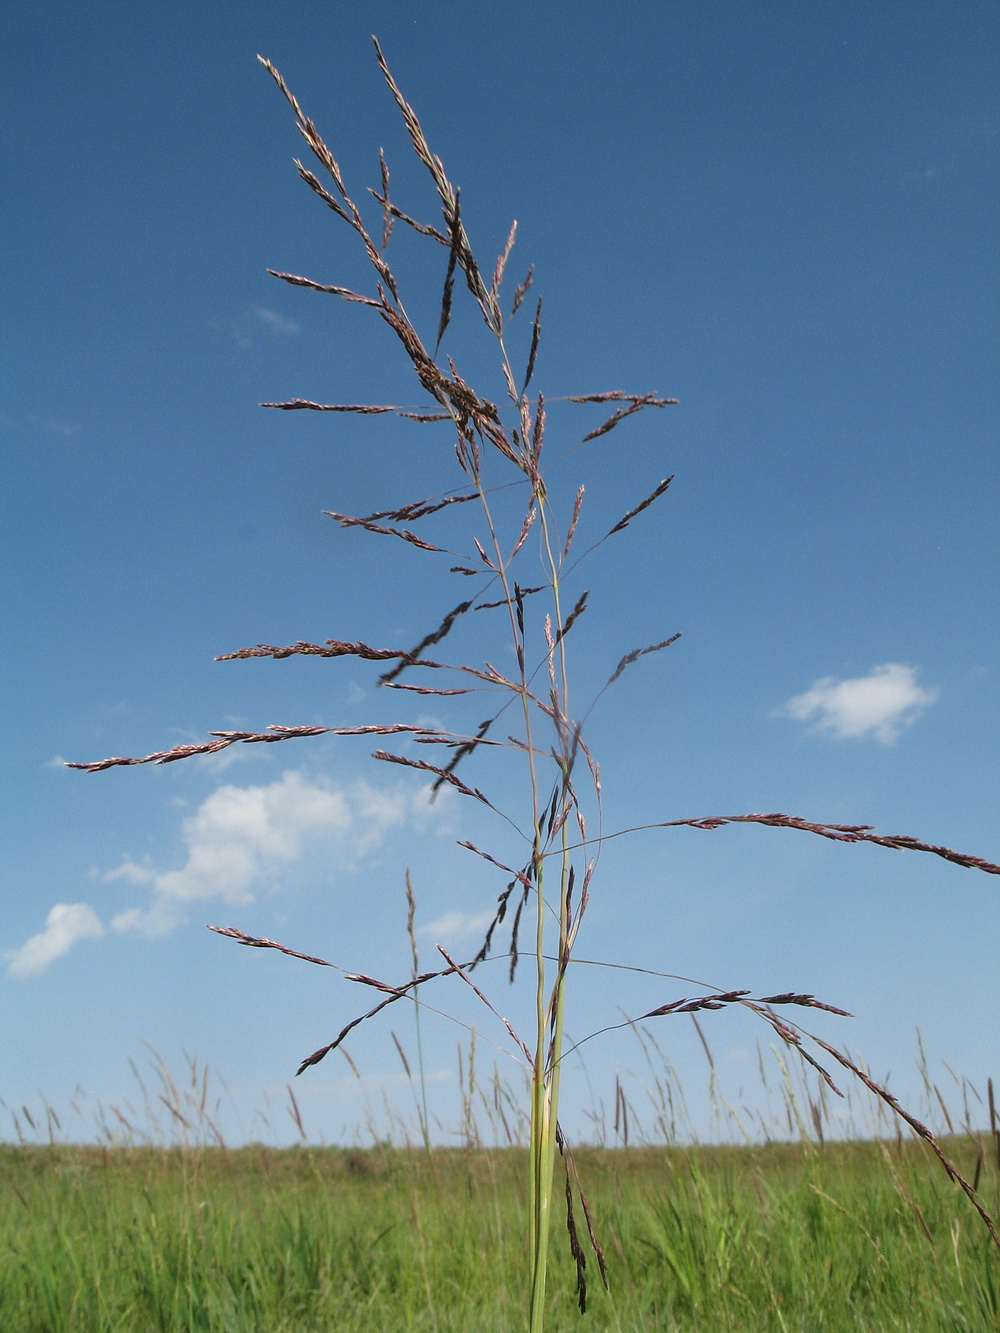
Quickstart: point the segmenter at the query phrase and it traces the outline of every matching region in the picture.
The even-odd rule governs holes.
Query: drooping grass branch
[[[420,973],[414,948],[412,975],[398,986],[343,969],[349,980],[380,992],[378,1001],[300,1063],[298,1073],[320,1062],[357,1028],[403,998],[423,1004],[420,993],[428,983],[455,976],[473,989],[531,1068],[528,1321],[532,1333],[543,1330],[556,1153],[565,1162],[567,1223],[581,1309],[586,1305],[586,1257],[575,1201],[582,1209],[588,1241],[606,1282],[605,1258],[558,1118],[567,996],[576,947],[603,843],[628,831],[603,832],[600,769],[583,736],[583,723],[605,690],[642,659],[676,644],[679,633],[622,654],[599,694],[581,709],[571,691],[573,630],[588,611],[588,592],[569,589],[570,573],[605,542],[617,538],[665,495],[674,477],[664,478],[578,556],[574,548],[584,516],[584,488],[577,486],[565,528],[546,480],[548,412],[542,392],[530,398],[542,344],[542,301],[536,301],[521,362],[510,353],[509,331],[533,283],[531,266],[505,309],[504,281],[516,236],[516,221],[491,269],[479,264],[463,220],[460,191],[449,179],[376,43],[376,56],[415,152],[430,176],[441,211],[441,225],[422,222],[391,199],[389,166],[380,151],[380,188],[370,191],[380,210],[380,233],[370,230],[346,185],[338,162],[274,65],[261,59],[289,105],[320,174],[296,159],[299,177],[361,245],[374,274],[367,293],[276,269],[268,270],[279,280],[375,313],[400,346],[426,399],[417,404],[323,403],[303,396],[262,405],[272,410],[380,416],[392,413],[432,428],[447,426],[459,476],[449,492],[360,516],[325,510],[340,527],[395,540],[397,553],[418,559],[457,558],[448,573],[480,581],[473,596],[462,596],[412,648],[376,647],[354,639],[300,640],[290,645],[259,644],[220,655],[220,661],[311,656],[379,663],[379,685],[420,696],[489,695],[491,712],[475,726],[446,730],[403,721],[355,726],[268,726],[264,731],[213,731],[208,740],[142,755],[69,765],[93,772],[121,765],[164,764],[242,744],[270,743],[314,736],[399,736],[452,751],[441,763],[379,748],[373,758],[432,776],[434,789],[447,785],[501,816],[515,850],[485,850],[464,838],[460,843],[507,878],[479,951],[462,964],[441,949],[447,967]],[[830,1074],[804,1044],[806,1037],[837,1061],[926,1140],[973,1203],[998,1244],[996,1228],[972,1187],[945,1158],[932,1134],[856,1063],[776,1013],[779,1006],[811,1007],[846,1016],[845,1011],[794,991],[753,998],[747,990],[708,988],[704,996],[664,1003],[642,1016],[649,1021],[740,1005],[752,1012],[838,1091]],[[744,822],[802,831],[836,841],[933,854],[958,866],[998,875],[1000,865],[908,836],[877,834],[872,826],[828,824],[786,814],[749,814],[666,820],[642,827],[711,829]],[[403,285],[386,256],[397,223],[429,241],[443,264],[440,308],[433,327],[419,331],[404,304]],[[512,982],[522,955],[519,940],[531,917],[534,1030],[530,1042],[515,1032],[471,974],[489,958],[507,958]],[[466,380],[446,347],[462,280],[499,358],[498,394],[486,396]],[[501,619],[514,668],[439,661],[424,654],[474,617],[487,638]],[[655,394],[610,390],[561,398],[612,412],[558,457],[598,441],[639,412],[678,403]],[[493,801],[467,771],[499,748],[524,764],[524,793],[515,809]],[[274,949],[322,967],[333,963],[234,928],[210,927],[246,946]],[[454,536],[433,540],[413,528],[447,512],[466,521],[457,553]],[[517,486],[524,505],[510,528],[502,520],[498,491]],[[494,937],[511,917],[506,950],[494,952]],[[413,889],[408,885],[408,932],[413,940]]]

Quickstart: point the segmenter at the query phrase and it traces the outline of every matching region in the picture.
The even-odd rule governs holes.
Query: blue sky
[[[7,1107],[60,1106],[71,1136],[93,1133],[92,1109],[137,1098],[129,1061],[206,1062],[228,1086],[227,1133],[256,1135],[301,1057],[330,1039],[369,997],[333,974],[211,936],[204,923],[233,925],[392,981],[409,972],[403,873],[411,868],[425,961],[438,941],[462,951],[504,884],[455,843],[464,837],[508,860],[510,831],[459,797],[427,806],[417,775],[370,760],[371,743],[325,736],[149,767],[83,775],[62,765],[199,741],[212,729],[480,718],[476,709],[376,690],[377,669],[356,660],[213,661],[245,645],[339,638],[410,647],[468,591],[438,558],[335,525],[322,510],[364,514],[448,490],[460,481],[447,435],[402,420],[261,411],[262,400],[427,404],[388,331],[370,311],[274,281],[267,266],[371,291],[356,239],[298,182],[291,159],[304,153],[288,108],[254,57],[272,58],[337,156],[355,199],[377,182],[381,145],[402,207],[431,222],[440,214],[371,53],[373,31],[462,197],[463,219],[486,267],[518,219],[509,286],[533,263],[544,306],[536,386],[550,398],[619,388],[680,398],[679,406],[643,414],[553,465],[551,492],[563,516],[585,484],[579,541],[589,545],[667,474],[672,489],[571,576],[591,601],[573,634],[574,697],[584,706],[624,652],[683,631],[673,648],[634,664],[591,714],[587,736],[602,766],[605,828],[773,809],[823,822],[864,823],[998,860],[997,400],[997,14],[988,4],[689,4],[221,3],[210,6],[27,5],[6,24],[2,149],[6,244],[0,432],[3,441],[7,730],[0,1095]],[[917,1028],[944,1088],[948,1066],[980,1088],[1000,1067],[993,999],[1000,948],[1000,880],[923,855],[830,843],[794,831],[742,827],[650,831],[606,845],[578,953],[766,993],[807,990],[857,1015],[813,1024],[918,1098]],[[312,1135],[340,1139],[405,1091],[391,1030],[413,1051],[412,1010],[351,1039],[364,1088],[343,1062],[318,1066],[295,1084]],[[679,982],[581,968],[568,1021],[573,1038],[690,992]],[[566,1093],[578,1123],[642,1057],[629,1034],[591,1041]],[[446,256],[396,232],[390,245],[414,318],[433,344]],[[704,1026],[733,1099],[754,1100],[757,1031],[746,1014],[707,1014]],[[422,1031],[435,1111],[446,1126],[459,1119],[455,1024],[428,1013]],[[457,310],[446,344],[468,377],[498,401],[504,394],[479,318]],[[704,1056],[686,1019],[657,1027],[706,1129]],[[552,401],[545,447],[553,463],[600,421],[599,409]],[[455,1016],[504,1048],[504,1033],[473,998],[442,988],[431,1001]],[[505,653],[499,624],[457,630],[451,650],[475,662]],[[507,763],[473,777],[512,811],[523,797]],[[499,1006],[517,1020],[526,996],[505,991],[501,962],[488,975]],[[448,518],[436,531],[467,545],[476,528]],[[266,1133],[295,1133],[280,1109]]]

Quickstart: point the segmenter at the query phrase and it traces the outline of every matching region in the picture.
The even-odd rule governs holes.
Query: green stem
[[[537,995],[537,1019],[531,1131],[532,1193],[530,1333],[542,1333],[544,1327],[547,1257],[551,1223],[551,1205],[554,1176],[564,1019],[565,964],[569,945],[569,877],[570,857],[565,816],[561,832],[561,863],[559,913],[559,942],[556,978],[547,1005],[545,998],[544,955],[544,900],[541,859],[536,859],[537,917],[536,941]],[[556,628],[559,638],[563,713],[568,709],[568,684],[560,600],[559,570],[553,555],[544,502],[539,505],[544,544],[551,573]],[[561,797],[564,817],[573,802],[569,771],[570,755],[565,753]],[[547,1036],[551,1025],[551,1056],[546,1056]],[[536,847],[541,833],[536,824]]]

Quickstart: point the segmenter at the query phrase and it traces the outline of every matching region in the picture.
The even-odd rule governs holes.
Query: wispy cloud
[[[273,335],[280,338],[286,338],[298,335],[301,331],[298,323],[269,308],[256,307],[255,312],[258,317],[268,328]]]
[[[935,182],[950,174],[952,164],[945,162],[933,161],[920,168],[909,171],[906,177],[911,181],[915,181],[927,184]]]
[[[126,856],[120,866],[110,871],[105,872],[99,877],[105,882],[112,882],[123,880],[134,885],[150,883],[156,878],[156,873],[150,864],[138,865]]]
[[[285,340],[298,336],[301,331],[300,325],[295,321],[268,307],[254,307],[252,313],[247,311],[226,323],[219,321],[213,321],[211,326],[219,332],[227,335],[245,352],[253,351],[258,345],[263,325],[272,339]]]
[[[814,723],[818,730],[832,734],[837,739],[870,736],[884,744],[893,744],[903,729],[909,726],[937,697],[937,692],[917,685],[917,669],[898,663],[887,663],[874,667],[867,676],[845,679],[827,677],[817,680],[809,690],[788,700],[776,714]]]
[[[71,904],[56,904],[49,912],[44,930],[28,939],[20,948],[6,954],[9,975],[17,981],[42,974],[52,962],[66,953],[81,939],[101,937],[105,932],[93,908],[84,903]]]
[[[419,928],[417,934],[431,939],[436,943],[448,944],[457,943],[474,936],[484,934],[495,916],[494,910],[470,914],[452,910],[433,922]]]
[[[26,428],[36,429],[68,438],[78,434],[80,427],[75,422],[46,415],[42,416],[32,413],[16,416],[0,411],[0,429],[9,428],[22,430]]]

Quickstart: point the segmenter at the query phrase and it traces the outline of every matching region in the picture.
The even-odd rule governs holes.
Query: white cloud
[[[42,974],[54,960],[65,954],[78,941],[85,938],[96,938],[105,934],[95,911],[86,903],[66,904],[55,904],[49,913],[44,931],[30,938],[17,950],[7,953],[9,976],[19,980]]]
[[[149,865],[139,865],[127,857],[123,857],[122,864],[113,870],[104,873],[99,877],[105,882],[114,882],[118,880],[124,880],[131,884],[143,884],[151,882],[156,876],[155,870]]]
[[[927,706],[935,701],[938,692],[919,687],[916,669],[899,663],[887,663],[873,668],[868,676],[848,679],[828,677],[817,680],[809,690],[788,700],[777,715],[789,716],[801,721],[813,721],[819,730],[829,732],[837,739],[870,736],[884,744],[893,744],[903,729],[911,724]]]
[[[15,429],[22,429],[26,427],[34,428],[66,437],[70,437],[78,433],[80,428],[78,423],[45,415],[41,416],[31,413],[16,416],[3,412],[0,416],[0,427],[7,427]]]
[[[933,161],[922,168],[913,170],[907,173],[910,180],[926,182],[927,183],[934,182],[949,174],[951,164]]]
[[[337,865],[349,871],[380,844],[389,829],[423,813],[427,803],[424,790],[379,791],[362,781],[341,789],[321,780],[312,782],[296,771],[288,771],[278,780],[266,786],[219,786],[182,825],[188,858],[182,868],[149,874],[127,859],[111,876],[140,882],[140,876],[152,885],[153,899],[149,908],[134,907],[118,913],[111,922],[116,932],[134,931],[153,937],[171,932],[184,918],[187,903],[212,899],[235,905],[251,902],[263,883],[301,858],[306,840],[323,836],[336,839]]]
[[[281,315],[277,312],[268,308],[256,307],[255,312],[260,319],[276,337],[283,338],[294,336],[300,334],[300,327],[298,323]]]
[[[126,855],[119,866],[103,874],[91,870],[89,878],[151,888],[152,899],[147,906],[133,906],[115,915],[110,924],[116,932],[135,932],[151,937],[168,934],[184,921],[189,903],[214,899],[230,904],[250,903],[262,887],[274,887],[276,875],[296,862],[305,852],[307,839],[333,839],[336,864],[341,870],[352,871],[375,850],[392,828],[407,824],[421,831],[440,830],[451,803],[448,799],[432,807],[430,785],[380,790],[361,780],[341,789],[322,779],[311,781],[296,771],[286,771],[279,780],[264,786],[239,787],[229,784],[218,787],[181,826],[188,853],[180,869],[160,871],[147,862],[141,865]],[[5,956],[11,977],[22,979],[42,973],[80,939],[101,937],[105,932],[94,910],[85,903],[55,905],[49,914],[45,930]]]
[[[431,938],[435,943],[448,944],[460,942],[470,937],[484,934],[495,917],[495,911],[468,914],[453,910],[447,912],[437,920],[425,926],[418,928],[417,934]]]

